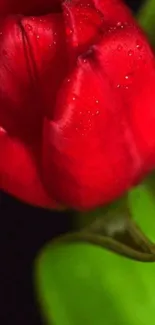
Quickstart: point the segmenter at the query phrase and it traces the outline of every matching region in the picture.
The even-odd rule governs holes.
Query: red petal
[[[49,197],[44,188],[38,176],[38,171],[36,168],[36,163],[34,159],[30,150],[24,146],[24,144],[14,138],[10,138],[4,129],[0,128],[0,147],[1,151],[0,166],[0,187],[7,192],[13,195],[30,204],[46,207],[56,208],[57,206],[56,202]]]
[[[80,59],[77,67],[69,79],[65,84],[59,94],[59,98],[55,112],[54,120],[50,122],[46,119],[44,127],[44,145],[43,156],[44,176],[46,180],[46,185],[59,201],[64,203],[65,205],[80,209],[89,208],[102,204],[111,200],[123,193],[131,183],[135,174],[139,168],[139,158],[130,135],[130,130],[127,129],[125,120],[121,114],[122,110],[122,106],[118,95],[113,88],[111,88],[108,79],[93,60],[93,53],[91,58],[84,59]]]
[[[43,144],[43,177],[49,193],[59,201],[71,207],[80,209],[91,208],[110,201],[120,195],[131,186],[137,177],[143,173],[149,160],[149,169],[152,163],[152,154],[155,150],[154,111],[154,97],[153,92],[155,79],[154,62],[154,57],[144,37],[137,28],[129,10],[118,0],[101,0],[65,2],[64,7],[65,25],[59,1],[35,0],[24,3],[17,1],[0,2],[1,14],[13,12],[31,15],[49,12],[56,12],[49,16],[31,17],[25,18],[18,16],[1,20],[0,37],[0,127],[0,145],[2,156],[0,163],[0,187],[30,203],[46,206],[52,204],[40,180],[40,167],[38,163],[41,159],[40,148]],[[72,69],[69,77],[62,86],[62,82],[68,74],[69,63]],[[84,53],[83,58],[79,59],[76,67],[75,60],[80,53]],[[44,133],[42,142],[42,125],[44,119]],[[149,85],[145,82],[145,78],[149,81]],[[2,130],[6,128],[7,134]]]
[[[4,14],[14,14],[35,15],[41,15],[50,13],[55,12],[61,12],[61,1],[57,0],[23,0],[25,1],[17,0],[0,0],[0,7],[1,15]]]
[[[125,113],[134,136],[135,142],[141,155],[143,158],[144,163],[149,159],[151,164],[150,156],[152,156],[152,152],[155,152],[155,116],[154,112],[155,98],[154,92],[155,82],[155,66],[154,55],[146,39],[140,30],[134,26],[126,26],[122,29],[120,25],[116,30],[106,34],[99,44],[95,48],[96,53],[99,63],[104,70],[115,87],[122,97],[124,104],[124,113]],[[148,165],[147,168],[152,167]]]
[[[102,24],[104,18],[102,14],[98,11],[96,9],[93,4],[88,1],[79,1],[73,0],[72,2],[66,1],[63,6],[66,26],[66,34],[67,40],[70,50],[71,55],[75,54],[75,59],[80,54],[88,50],[91,45],[97,42],[100,37]]]
[[[118,0],[93,0],[96,9],[100,10],[104,16],[104,27],[106,31],[108,28],[112,28],[116,26],[117,24],[132,23],[136,24],[136,23],[131,12],[128,7],[128,6],[125,5],[124,1]]]
[[[112,3],[108,0],[103,1],[84,0],[73,0],[71,2],[66,0],[63,4],[64,14],[66,25],[66,34],[68,43],[70,47],[70,51],[71,59],[76,59],[78,55],[83,53],[88,50],[91,45],[97,43],[103,36],[103,32],[116,28],[117,25],[121,25],[129,23],[133,23],[133,18],[130,11],[122,2],[117,0]]]
[[[67,65],[66,66],[65,45],[64,47],[65,40],[63,36],[63,23],[60,15],[57,14],[44,17],[32,18],[9,17],[1,22],[1,27],[2,33],[0,36],[0,60],[1,64],[0,77],[0,121],[4,128],[11,133],[21,137],[28,141],[32,142],[34,137],[38,139],[41,128],[42,118],[43,114],[48,113],[48,105],[50,108],[50,115],[55,98],[57,89],[64,75]],[[64,57],[60,56],[63,48]],[[59,68],[62,73],[57,73]]]
[[[48,115],[48,110],[49,106],[51,116],[51,105],[53,108],[57,89],[61,81],[64,77],[63,73],[67,69],[65,53],[65,39],[63,36],[64,30],[61,15],[56,14],[51,16],[33,18],[11,17],[1,20],[0,51],[0,60],[1,64],[0,75],[0,126],[6,130],[8,134],[7,138],[3,136],[0,140],[0,149],[2,157],[0,163],[0,187],[22,199],[32,204],[44,205],[52,204],[40,182],[38,164],[40,152],[42,129],[42,119],[44,114]],[[35,156],[35,161],[31,156],[27,147],[30,148]],[[18,167],[22,165],[25,172],[23,176]],[[61,73],[56,73],[60,67]],[[63,49],[64,56],[61,55]]]

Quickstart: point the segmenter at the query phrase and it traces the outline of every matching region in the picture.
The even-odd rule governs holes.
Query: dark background
[[[0,237],[0,295],[1,299],[0,306],[0,325],[10,324],[11,325],[40,325],[42,324],[38,308],[37,308],[33,294],[32,269],[34,259],[38,251],[43,245],[47,241],[57,235],[67,231],[72,227],[67,213],[63,213],[51,212],[31,207],[21,203],[7,195],[3,193],[0,193],[0,214],[1,218]],[[133,11],[137,11],[143,1],[137,0],[129,0],[126,1]]]

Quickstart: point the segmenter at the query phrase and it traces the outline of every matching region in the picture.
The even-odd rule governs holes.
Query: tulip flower
[[[154,167],[155,155],[155,116],[154,112],[155,100],[154,90],[155,82],[155,64],[154,55],[144,34],[137,25],[127,7],[119,0],[74,0],[70,1],[30,0],[22,2],[18,0],[3,0],[1,4],[0,31],[0,188],[9,193],[28,203],[44,207],[56,208],[62,205],[80,210],[91,209],[109,202],[120,196],[142,179],[148,171]]]

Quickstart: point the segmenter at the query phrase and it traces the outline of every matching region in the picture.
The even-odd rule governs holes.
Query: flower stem
[[[96,209],[84,212],[77,212],[76,215],[76,221],[75,228],[78,229],[82,229],[88,226],[94,221],[97,219],[95,218],[102,218],[109,212],[116,214],[115,213],[117,208],[117,211],[122,211],[122,209],[126,209],[127,197],[123,197],[115,201],[111,204],[106,205],[102,207],[96,208]]]
[[[55,240],[55,244],[58,244],[68,242],[84,242],[99,246],[101,248],[110,250],[116,253],[127,257],[133,259],[141,261],[155,261],[155,246],[144,234],[135,222],[132,217],[128,205],[128,197],[126,196],[106,207],[102,207],[93,211],[82,213],[76,213],[76,224],[73,232],[63,235]]]

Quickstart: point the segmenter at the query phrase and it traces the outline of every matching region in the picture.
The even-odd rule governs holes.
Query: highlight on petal
[[[88,209],[108,202],[123,193],[131,184],[135,174],[139,169],[139,157],[137,152],[133,154],[132,145],[133,147],[132,139],[127,133],[131,134],[124,116],[119,114],[122,110],[122,104],[118,94],[111,86],[109,81],[105,74],[95,62],[92,55],[86,58],[79,58],[77,66],[68,80],[67,79],[58,95],[58,99],[54,117],[52,121],[46,119],[44,123],[43,160],[43,175],[46,185],[49,190],[56,198],[60,202],[77,209]]]

